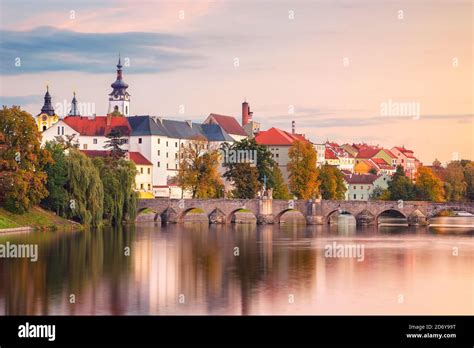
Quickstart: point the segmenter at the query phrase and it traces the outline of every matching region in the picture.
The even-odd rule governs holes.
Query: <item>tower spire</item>
[[[49,93],[49,87],[47,84],[46,87],[47,90],[44,97],[44,104],[42,108],[41,109],[41,113],[45,113],[51,116],[52,116],[55,114],[54,109],[51,102],[51,96]]]
[[[78,110],[78,105],[76,97],[76,93],[74,90],[73,94],[73,98],[71,102],[71,109],[68,115],[69,116],[80,116],[79,109]]]

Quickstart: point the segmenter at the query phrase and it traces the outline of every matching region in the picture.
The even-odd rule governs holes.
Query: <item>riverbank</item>
[[[33,230],[69,230],[81,228],[81,225],[61,217],[51,212],[36,206],[30,209],[27,213],[19,215],[10,212],[0,207],[0,233],[6,233]]]

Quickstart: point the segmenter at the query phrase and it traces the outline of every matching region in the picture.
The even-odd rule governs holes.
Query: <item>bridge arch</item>
[[[257,219],[256,215],[251,210],[244,208],[240,207],[240,208],[235,209],[228,214],[227,219],[227,223],[256,223]],[[244,219],[247,221],[240,221],[236,220],[236,213],[241,213],[239,212],[246,213],[247,217]]]
[[[381,211],[376,215],[375,220],[376,224],[380,224],[380,218],[382,215],[383,214],[391,213],[399,216],[396,216],[407,220],[408,218],[407,214],[406,214],[398,209],[394,208],[389,208]]]
[[[331,224],[331,219],[335,217],[335,216],[344,215],[349,215],[353,217],[355,220],[357,214],[354,214],[353,212],[346,209],[339,208],[334,210],[333,210],[328,213],[325,218],[325,223],[327,224]]]
[[[162,224],[172,223],[176,223],[179,222],[179,214],[171,207],[167,207],[160,215],[160,216]]]
[[[209,220],[208,215],[203,209],[196,207],[191,207],[184,210],[180,213],[178,218],[178,222],[205,222],[209,223]]]
[[[284,215],[290,212],[293,213],[298,216],[298,219],[301,219],[301,222],[306,224],[306,217],[300,210],[296,209],[288,208],[289,209],[285,209],[278,213],[275,217],[275,223],[279,224],[281,223],[281,219],[283,216]]]

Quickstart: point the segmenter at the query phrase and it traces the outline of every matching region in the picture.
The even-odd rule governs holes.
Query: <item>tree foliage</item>
[[[273,190],[272,194],[274,199],[284,199],[286,200],[290,198],[289,191],[288,193],[288,188],[284,180],[283,176],[279,167],[276,163],[273,167],[272,175],[273,181]]]
[[[444,193],[443,184],[441,180],[436,176],[430,168],[424,167],[419,167],[416,175],[415,192],[417,200],[432,201],[440,202],[444,200]]]
[[[105,142],[104,149],[110,152],[112,158],[117,161],[125,157],[127,151],[121,148],[126,142],[126,140],[118,129],[114,128],[107,136],[107,140]]]
[[[44,149],[49,152],[53,161],[45,165],[45,171],[47,175],[47,184],[46,186],[49,194],[41,203],[42,206],[53,211],[58,215],[65,216],[68,203],[68,193],[65,187],[67,182],[68,177],[67,162],[64,150],[64,143],[59,143],[55,141],[47,142]]]
[[[444,183],[444,187],[446,196],[446,200],[451,201],[460,201],[464,199],[466,195],[466,191],[468,186],[464,173],[464,168],[460,161],[453,161],[447,164],[445,174]]]
[[[347,189],[344,180],[344,176],[340,170],[337,167],[329,165],[323,165],[319,171],[318,180],[320,187],[320,191],[322,199],[331,200],[340,200],[345,198],[345,193]]]
[[[415,193],[414,186],[412,182],[406,175],[402,166],[397,166],[396,171],[391,180],[388,184],[389,198],[391,200],[403,200],[407,201],[415,199]]]
[[[187,145],[182,147],[180,151],[180,163],[176,181],[183,190],[191,190],[193,198],[213,198],[222,197],[224,189],[222,181],[218,172],[219,164],[219,152],[215,149],[207,149],[208,145],[207,140],[201,137],[197,137],[189,141]]]
[[[306,199],[315,198],[318,194],[318,184],[317,180],[318,174],[318,170],[316,166],[316,158],[317,156],[316,151],[310,142],[297,140],[293,142],[293,143],[289,150],[289,161],[288,165],[289,177],[289,188],[292,194],[299,199]]]
[[[47,176],[43,169],[44,166],[51,162],[51,158],[48,152],[40,147],[40,143],[41,135],[32,116],[17,106],[10,108],[4,106],[0,112],[0,137],[1,141],[0,156],[0,204],[10,211],[16,213],[23,213],[48,195],[46,187]]]

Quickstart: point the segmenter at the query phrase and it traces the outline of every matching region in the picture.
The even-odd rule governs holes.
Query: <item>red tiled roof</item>
[[[383,148],[384,152],[392,158],[396,159],[397,157],[389,150],[384,148],[384,150]]]
[[[335,142],[332,142],[326,141],[326,143],[324,144],[328,145],[333,148],[338,148],[341,146]]]
[[[359,150],[356,157],[358,158],[367,159],[371,158],[377,154],[381,149],[376,147],[363,147],[359,149]]]
[[[256,143],[263,145],[282,145],[291,146],[293,142],[297,140],[304,141],[309,141],[301,134],[293,134],[274,127],[273,127],[268,130],[259,132],[255,137]]]
[[[380,176],[373,174],[354,174],[350,175],[345,175],[344,180],[349,184],[373,184],[373,182]]]
[[[247,136],[247,133],[245,131],[235,118],[236,117],[230,116],[222,115],[211,113],[208,117],[212,119],[218,124],[229,134],[239,135],[243,136]]]
[[[325,159],[338,159],[338,158],[334,152],[334,151],[329,148],[325,148]]]
[[[135,163],[135,164],[142,165],[152,165],[152,163],[148,160],[141,154],[138,152],[127,152],[128,155],[128,159]],[[87,156],[90,157],[106,157],[110,155],[111,151],[107,150],[79,150],[82,152]]]
[[[378,168],[382,169],[395,170],[395,168],[387,163],[384,159],[380,158],[372,158],[371,161],[375,163]]]
[[[126,117],[120,116],[111,116],[111,124],[109,127],[107,124],[107,116],[96,116],[95,118],[91,118],[79,116],[69,116],[62,119],[65,123],[76,131],[81,135],[86,136],[105,136],[109,134],[113,129],[120,131],[123,136],[128,136],[131,132],[131,128]]]
[[[137,152],[129,152],[129,159],[133,162],[138,165],[153,165],[149,160],[144,157],[141,153]]]
[[[413,155],[413,151],[405,148],[403,147],[393,147],[405,155],[406,157],[411,158],[416,158]]]

